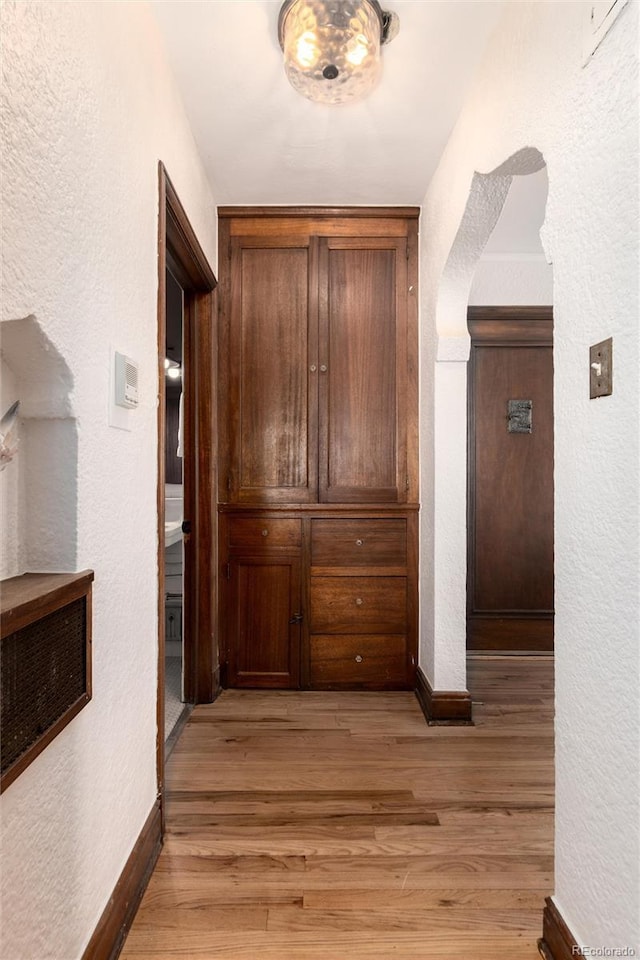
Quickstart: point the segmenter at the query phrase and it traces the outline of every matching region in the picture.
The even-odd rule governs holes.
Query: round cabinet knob
[[[360,663],[363,661],[363,657],[360,655],[356,655],[355,660],[355,662]]]
[[[311,372],[316,372],[317,368],[316,364],[311,364],[310,369]]]
[[[361,539],[357,539],[355,542],[358,547],[364,546],[363,545],[364,541]]]
[[[363,605],[363,599],[358,597],[355,602],[356,604],[356,605],[360,606]]]
[[[324,373],[325,372],[327,372],[327,368],[328,369],[326,364],[321,364],[320,367],[320,371]]]
[[[269,533],[268,529],[264,529],[260,532],[263,537],[267,537],[269,534]]]

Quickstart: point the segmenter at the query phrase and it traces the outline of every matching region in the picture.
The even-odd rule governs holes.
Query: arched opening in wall
[[[532,174],[514,176],[500,216],[477,263],[469,298],[468,323],[471,342],[468,376],[467,650],[473,654],[547,654],[553,651],[553,370],[552,267],[546,260],[540,239],[548,190],[546,166]]]
[[[466,205],[442,275],[436,311],[437,341],[436,376],[473,399],[467,381],[470,339],[467,315],[475,310],[477,319],[486,318],[486,307],[494,310],[494,328],[503,309],[517,307],[529,322],[537,318],[537,338],[550,334],[552,278],[542,247],[547,189],[544,157],[535,147],[522,148],[489,173],[473,174]],[[545,572],[546,595],[538,610],[525,609],[525,603],[498,595],[504,585],[499,573],[493,606],[477,604],[475,594],[467,605],[467,578],[471,584],[479,564],[475,556],[469,561],[476,539],[475,520],[467,506],[475,448],[468,440],[468,412],[461,403],[455,410],[451,394],[446,408],[436,406],[436,458],[442,449],[443,470],[447,468],[446,495],[438,498],[438,475],[436,479],[436,523],[441,543],[448,545],[445,559],[450,575],[444,579],[445,588],[435,594],[436,622],[449,630],[455,622],[455,644],[435,650],[436,667],[448,657],[449,676],[466,676],[473,701],[481,701],[488,692],[474,685],[473,659],[466,657],[466,627],[469,605],[475,614],[491,613],[494,625],[508,634],[505,612],[523,614],[528,630],[548,631],[553,611],[553,576]],[[513,386],[508,395],[492,401],[495,429],[501,436],[522,446],[539,436],[541,423],[551,424],[552,386],[544,403]],[[486,492],[493,509],[505,520],[511,519],[518,496],[526,524],[536,529],[532,506],[527,496],[506,480],[501,489],[489,484]],[[553,528],[553,493],[548,488],[545,543],[540,536],[529,544],[529,576],[538,583],[543,565],[540,552],[552,558]],[[481,563],[497,554],[511,576],[515,550],[521,551],[524,545],[516,538],[509,543],[499,534],[490,550],[485,549]],[[491,451],[492,462],[501,480],[506,474],[514,444],[505,451]],[[517,647],[513,640],[488,648],[491,655],[500,657]],[[492,237],[514,182],[515,217],[506,206],[504,219]],[[516,321],[502,320],[503,345],[510,343]],[[551,646],[548,632],[546,643],[525,641],[528,653]],[[528,464],[526,478],[531,480],[539,466],[534,455]],[[547,487],[552,488],[552,458],[546,466]],[[553,680],[544,683],[544,695],[553,691]],[[446,439],[438,448],[439,428]],[[487,646],[476,646],[471,658]],[[534,338],[525,349],[533,349]],[[458,574],[467,569],[468,578]],[[531,435],[527,418],[531,415]],[[530,442],[527,451],[536,449]]]

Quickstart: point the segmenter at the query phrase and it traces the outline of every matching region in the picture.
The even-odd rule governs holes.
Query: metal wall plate
[[[594,398],[611,395],[612,391],[612,337],[590,347],[590,398]]]
[[[507,401],[507,428],[509,433],[532,433],[532,400],[522,400],[512,399]]]

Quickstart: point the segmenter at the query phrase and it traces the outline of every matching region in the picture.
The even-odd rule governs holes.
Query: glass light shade
[[[359,99],[367,95],[376,84],[381,73],[380,49],[382,33],[382,21],[379,11],[367,0],[295,0],[284,13],[281,35],[286,73],[292,86],[302,95],[313,101],[334,104]]]

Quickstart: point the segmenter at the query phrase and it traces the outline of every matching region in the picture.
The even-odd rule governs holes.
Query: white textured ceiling
[[[305,100],[290,87],[283,70],[276,29],[281,0],[153,0],[153,5],[199,149],[218,202],[232,204],[420,204],[458,114],[488,38],[501,13],[504,0],[390,0],[381,6],[399,13],[400,33],[383,51],[384,72],[380,84],[365,101],[329,107]]]

